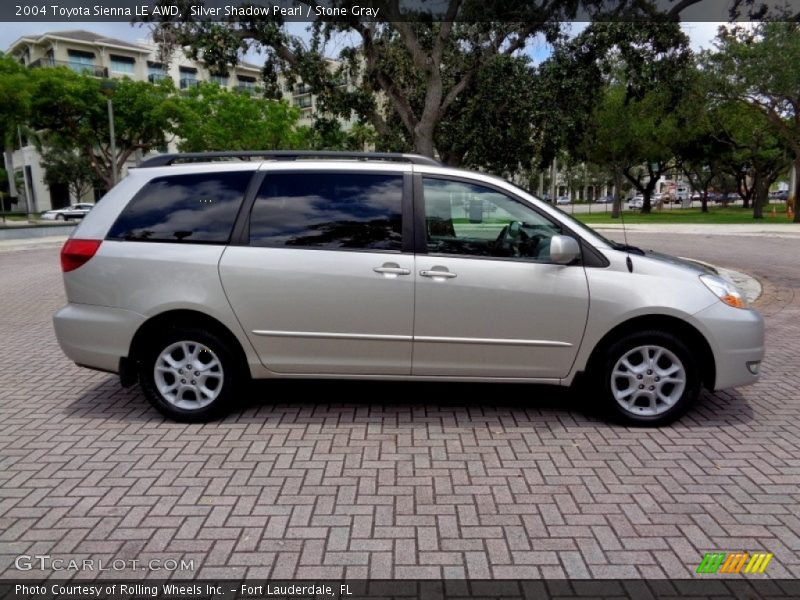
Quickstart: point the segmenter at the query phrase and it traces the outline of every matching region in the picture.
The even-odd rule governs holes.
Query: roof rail
[[[168,166],[178,163],[193,162],[205,162],[223,159],[236,159],[245,160],[258,159],[291,161],[301,159],[350,159],[367,161],[371,160],[404,162],[419,165],[442,166],[439,162],[431,158],[414,154],[379,152],[351,152],[300,150],[272,150],[268,151],[229,151],[163,154],[146,159],[137,166],[141,168]]]

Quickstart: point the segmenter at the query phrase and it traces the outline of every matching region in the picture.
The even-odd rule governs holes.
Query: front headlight
[[[737,308],[748,308],[747,302],[739,290],[730,282],[720,277],[712,275],[704,274],[699,277],[706,287],[713,293],[723,302],[728,305]]]

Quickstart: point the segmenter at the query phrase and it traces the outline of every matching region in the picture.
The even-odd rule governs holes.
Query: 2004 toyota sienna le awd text
[[[53,317],[58,340],[66,355],[81,366],[119,373],[123,386],[139,382],[151,404],[176,420],[206,420],[231,408],[249,378],[302,377],[524,382],[570,385],[580,376],[587,384],[584,393],[618,419],[635,424],[664,424],[683,414],[703,386],[718,389],[755,383],[764,351],[763,322],[732,284],[699,265],[612,242],[511,184],[489,176],[443,167],[431,159],[410,155],[275,152],[250,154],[164,155],[149,159],[108,193],[84,219],[63,247],[61,259],[68,303]]]

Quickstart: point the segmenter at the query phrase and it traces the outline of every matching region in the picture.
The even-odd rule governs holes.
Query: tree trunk
[[[646,188],[643,194],[643,204],[641,209],[640,214],[650,214],[652,207],[651,196],[651,192]]]
[[[707,190],[704,190],[702,195],[701,198],[701,212],[706,213],[708,212],[708,194]]]
[[[615,193],[614,198],[612,204],[612,212],[611,217],[616,219],[620,217],[621,207],[621,201],[622,177],[620,172],[617,168],[614,171],[614,179]]]
[[[428,127],[424,122],[420,122],[414,132],[414,147],[416,152],[421,155],[433,158],[434,155],[433,126]]]
[[[737,184],[738,192],[740,196],[743,200],[743,209],[750,209],[751,190],[748,189],[746,181],[746,176],[739,175],[737,178]]]
[[[763,213],[762,190],[763,186],[762,178],[758,172],[755,173],[752,189],[754,190],[753,201],[753,219],[763,219]]]

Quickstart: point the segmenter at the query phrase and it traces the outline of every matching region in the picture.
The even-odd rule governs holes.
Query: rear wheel
[[[233,406],[240,383],[244,378],[233,353],[224,341],[209,332],[190,328],[177,328],[155,338],[148,346],[140,363],[140,381],[145,394],[152,405],[163,414],[175,420],[187,422],[206,421],[220,416]]]
[[[680,339],[669,333],[658,331],[648,331],[629,334],[610,346],[599,374],[605,398],[606,408],[616,420],[635,425],[658,426],[667,424],[682,416],[698,396],[700,389],[700,376],[693,354]]]
[[[55,219],[56,217],[56,220],[66,221],[66,216],[62,213],[57,213]]]

